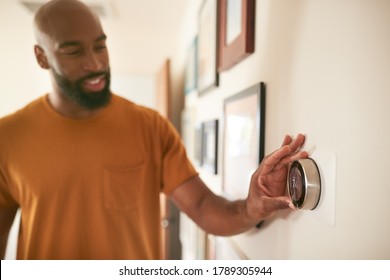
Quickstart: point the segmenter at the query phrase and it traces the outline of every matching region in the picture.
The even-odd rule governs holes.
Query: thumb
[[[291,201],[289,197],[285,196],[280,196],[282,197],[274,197],[265,201],[265,208],[270,212],[272,212],[285,209],[296,209]]]

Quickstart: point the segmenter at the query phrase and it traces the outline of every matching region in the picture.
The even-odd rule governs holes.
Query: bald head
[[[42,44],[44,36],[54,37],[59,32],[71,32],[73,27],[82,27],[86,24],[95,24],[101,28],[100,20],[97,15],[92,12],[83,2],[76,0],[52,0],[41,7],[37,12],[34,19],[34,25],[36,37],[38,44]]]

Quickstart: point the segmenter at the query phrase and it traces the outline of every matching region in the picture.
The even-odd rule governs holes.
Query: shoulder
[[[160,114],[157,110],[141,105],[135,103],[131,101],[117,95],[113,95],[113,102],[115,107],[118,112],[121,112],[126,115],[127,118],[136,119],[141,122],[153,124],[157,124],[161,122],[164,123],[168,122],[168,120]]]
[[[169,120],[165,117],[160,114],[157,110],[137,104],[122,97],[116,96],[118,95],[113,95],[113,103],[116,116],[117,120],[133,129],[136,127],[140,133],[146,136],[151,137],[156,140],[160,140],[164,142],[171,141],[168,139],[175,139],[180,138],[177,130]]]
[[[37,114],[40,110],[43,103],[44,96],[41,97],[31,102],[15,112],[0,118],[0,135],[4,130],[17,129],[21,126],[21,125],[30,123],[34,120],[34,116],[37,116]]]
[[[16,145],[18,145],[24,141],[28,141],[35,129],[41,125],[40,117],[38,117],[42,114],[41,105],[41,99],[37,99],[20,109],[15,112],[4,117],[0,118],[0,145],[1,153],[7,150],[9,150]]]

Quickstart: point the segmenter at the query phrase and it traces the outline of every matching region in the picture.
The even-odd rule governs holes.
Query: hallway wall
[[[256,0],[255,52],[230,70],[221,73],[219,87],[200,97],[196,92],[186,95],[185,110],[195,110],[196,122],[223,118],[223,103],[226,98],[261,81],[266,84],[266,119],[265,150],[267,154],[278,148],[285,134],[295,135],[301,132],[307,134],[305,149],[320,158],[330,154],[331,162],[327,165],[322,161],[329,187],[334,189],[333,202],[320,212],[312,211],[285,212],[268,221],[262,229],[254,229],[246,233],[230,238],[249,259],[390,259],[390,223],[387,215],[390,211],[390,186],[387,173],[390,150],[389,144],[390,132],[390,51],[390,0],[295,0]],[[193,0],[186,16],[177,51],[182,57],[175,60],[183,64],[185,53],[197,32],[197,17],[202,0]],[[200,168],[203,179],[218,193],[222,193],[221,168],[218,175],[211,175]],[[222,167],[222,153],[219,152],[218,163]],[[220,136],[219,146],[221,152],[223,143]],[[322,219],[325,214],[329,219]]]

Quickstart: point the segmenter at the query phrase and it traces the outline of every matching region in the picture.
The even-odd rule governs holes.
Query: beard
[[[109,102],[111,97],[110,86],[110,70],[103,72],[99,72],[90,74],[73,82],[65,77],[58,73],[53,69],[53,75],[61,93],[65,96],[70,100],[82,107],[86,109],[91,110],[99,108],[106,106]],[[84,92],[82,85],[85,80],[100,76],[105,75],[105,87],[101,91],[95,92]]]

